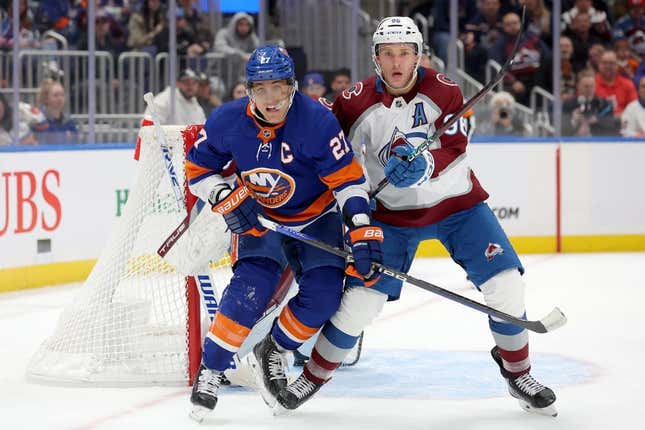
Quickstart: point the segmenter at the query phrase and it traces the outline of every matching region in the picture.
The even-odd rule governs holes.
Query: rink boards
[[[645,177],[641,165],[645,157],[645,146],[641,140],[567,142],[562,144],[552,140],[538,140],[519,143],[499,139],[469,145],[470,166],[491,196],[488,202],[520,253],[541,253],[556,252],[559,243],[563,252],[598,251],[645,251],[645,203],[640,196]],[[36,151],[2,151],[0,165],[0,292],[84,279],[103,248],[113,224],[121,214],[137,164],[132,158],[132,145],[59,146],[41,147]],[[446,255],[439,243],[423,243],[419,251],[422,256]]]

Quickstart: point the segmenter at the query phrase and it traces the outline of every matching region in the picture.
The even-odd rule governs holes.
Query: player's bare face
[[[286,116],[290,103],[290,97],[294,86],[288,84],[286,80],[280,80],[278,81],[265,81],[254,83],[251,89],[251,97],[255,103],[256,107],[267,122],[274,124],[280,123]]]
[[[399,43],[397,44],[379,44],[377,61],[381,69],[382,77],[392,90],[406,90],[410,85],[415,69],[418,57],[415,48],[412,44]]]

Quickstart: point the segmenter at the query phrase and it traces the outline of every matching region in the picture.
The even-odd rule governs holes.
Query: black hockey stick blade
[[[476,94],[472,97],[449,119],[437,129],[434,133],[415,149],[414,153],[409,156],[407,160],[413,160],[421,153],[429,148],[431,144],[435,141],[442,135],[480,100],[484,97],[501,81],[512,66],[525,32],[525,22],[526,6],[522,7],[521,27],[514,43],[513,50],[494,78],[490,81]],[[373,191],[369,193],[369,197],[372,198],[379,194],[389,182],[387,178],[383,178],[377,185]]]
[[[418,279],[407,274],[380,264],[373,265],[380,273],[403,281],[484,313],[498,318],[538,333],[545,333],[556,329],[564,325],[567,320],[563,313],[557,307],[542,319],[537,321],[524,320],[508,314],[445,289],[426,281]],[[260,215],[258,219],[263,226],[268,229],[293,238],[351,261],[351,253],[328,244],[303,233],[269,220]]]

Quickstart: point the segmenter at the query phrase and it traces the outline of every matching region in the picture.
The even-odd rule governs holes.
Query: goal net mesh
[[[118,219],[108,242],[90,275],[78,292],[72,303],[65,308],[53,333],[44,342],[28,364],[27,373],[29,378],[41,381],[74,385],[88,383],[111,386],[126,385],[186,385],[189,379],[187,278],[156,254],[157,249],[186,216],[186,208],[179,205],[173,189],[160,144],[154,136],[154,127],[142,127],[139,138],[140,154],[135,181],[132,185],[122,216]],[[163,126],[165,139],[179,184],[185,184],[184,161],[185,155],[184,126]],[[224,286],[230,269],[230,259],[226,257],[210,265],[211,274]],[[216,239],[227,246],[229,240],[226,233]]]

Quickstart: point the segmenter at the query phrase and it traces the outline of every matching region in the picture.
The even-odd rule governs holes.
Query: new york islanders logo
[[[242,179],[244,183],[261,205],[268,208],[277,208],[283,206],[294,195],[296,187],[294,179],[285,173],[275,169],[259,168],[248,171],[242,172]]]
[[[386,145],[382,147],[378,154],[379,160],[384,167],[385,165],[392,155],[395,148],[401,146],[413,146],[408,140],[405,134],[400,131],[396,126],[390,139]]]
[[[496,243],[489,243],[484,253],[485,256],[489,262],[493,260],[495,256],[500,255],[502,255],[504,252],[503,248],[498,244]]]

